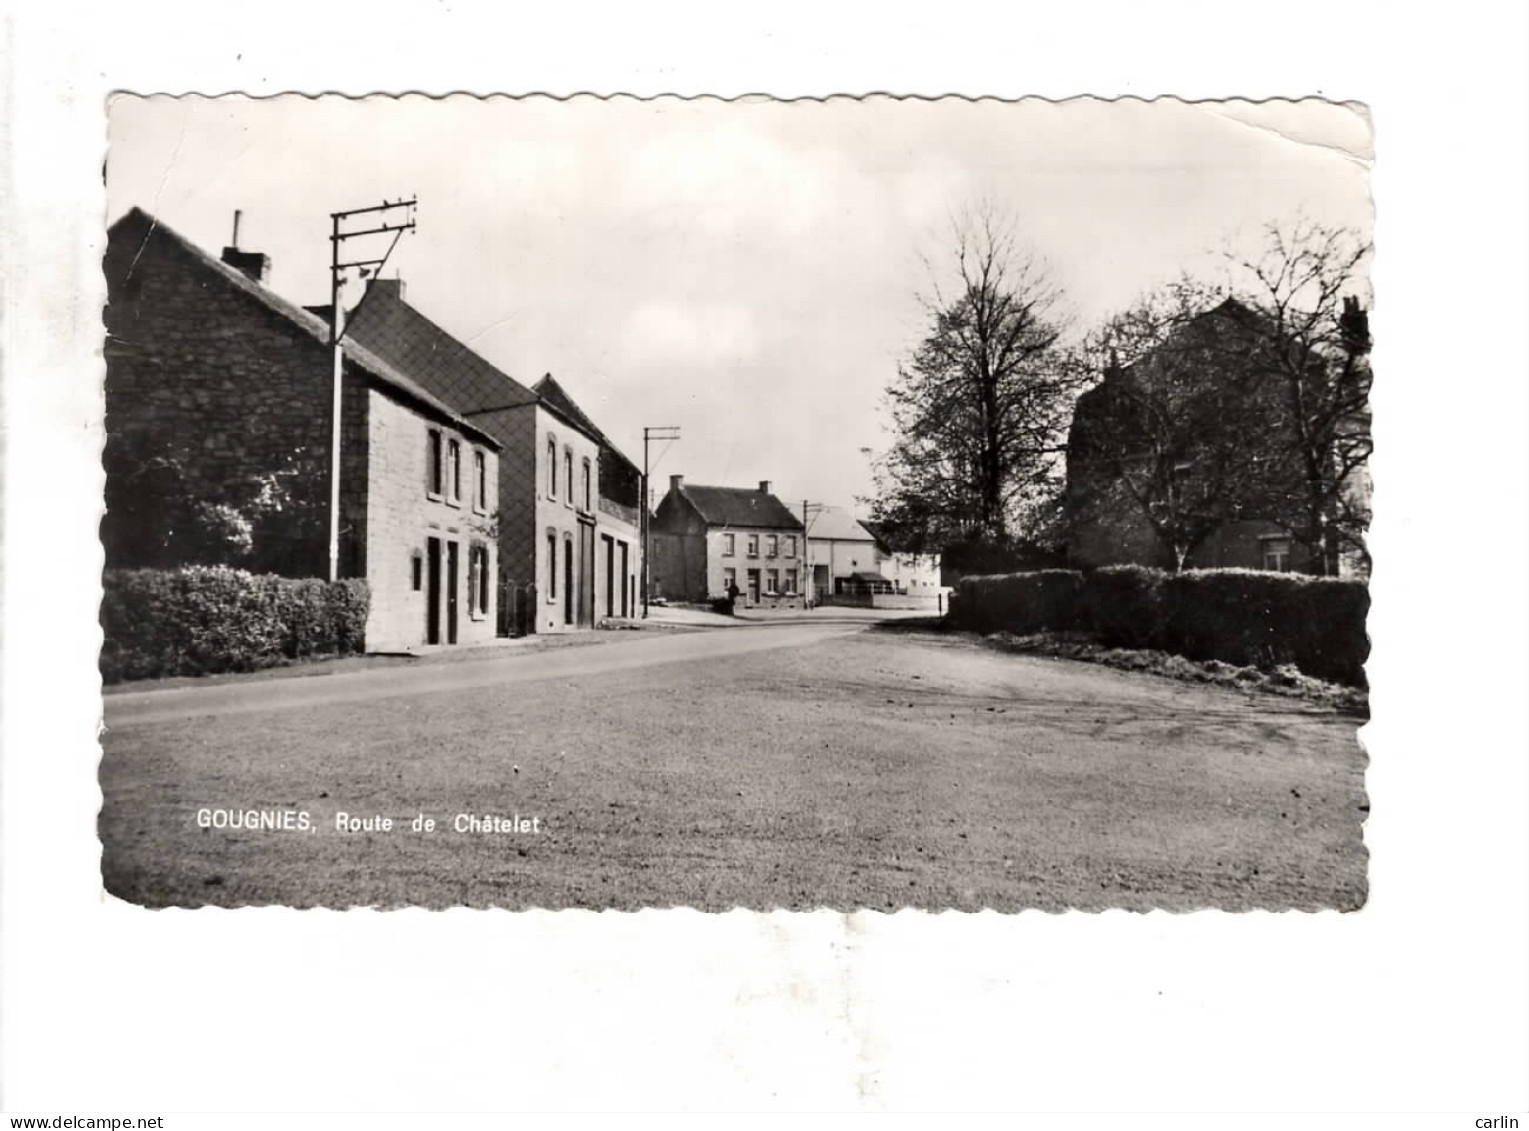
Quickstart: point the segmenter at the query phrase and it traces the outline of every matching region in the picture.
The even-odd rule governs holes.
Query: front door
[[[440,643],[441,552],[441,540],[431,536],[427,539],[426,634],[426,643],[432,645]]]
[[[604,560],[605,580],[604,593],[605,607],[604,616],[609,617],[615,616],[614,603],[615,565],[614,540],[608,535],[601,535],[604,548]]]
[[[575,583],[575,575],[573,555],[573,547],[571,541],[565,541],[563,586],[564,590],[564,617],[565,625],[572,625],[574,621],[575,597],[574,587]]]
[[[580,523],[580,555],[579,612],[578,623],[582,626],[592,626],[595,619],[596,597],[595,572],[596,568],[595,539],[595,527],[589,523]]]
[[[456,644],[458,637],[458,602],[459,544],[455,541],[447,541],[446,571],[447,605],[447,644]]]
[[[748,604],[752,606],[758,604],[760,595],[760,569],[748,569],[747,574],[747,584]]]
[[[620,572],[622,597],[621,614],[624,618],[630,616],[630,608],[628,602],[629,587],[626,580],[629,573],[629,552],[628,545],[623,541],[620,552]]]

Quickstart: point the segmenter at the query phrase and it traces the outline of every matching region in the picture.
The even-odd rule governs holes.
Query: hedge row
[[[101,673],[105,681],[252,670],[304,658],[362,652],[369,599],[366,582],[359,580],[332,582],[254,574],[226,567],[188,567],[174,570],[107,570],[103,577]]]
[[[1367,586],[1359,581],[1233,569],[1192,571],[1174,574],[1142,567],[1120,566],[1084,573],[1062,570],[963,578],[951,610],[955,626],[985,633],[1001,630],[1024,634],[1045,630],[1083,631],[1111,647],[1162,650],[1198,660],[1212,660],[1267,669],[1290,663],[1311,676],[1364,687],[1363,665],[1370,648],[1365,626],[1369,603]]]

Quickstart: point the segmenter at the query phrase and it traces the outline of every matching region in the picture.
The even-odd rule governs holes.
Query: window
[[[439,496],[443,493],[443,472],[442,435],[438,430],[430,429],[427,434],[426,490],[429,495]]]
[[[747,535],[747,555],[750,557],[759,557],[759,536],[756,534]]]
[[[793,595],[796,593],[797,581],[797,569],[787,569],[785,572],[785,584],[784,593],[788,595]]]
[[[724,567],[722,575],[723,577],[723,593],[725,594],[731,591],[736,585],[736,569],[733,567]]]
[[[547,493],[549,498],[556,499],[557,495],[557,452],[555,439],[549,438],[547,446]]]
[[[446,475],[448,490],[448,500],[453,503],[460,503],[461,494],[460,442],[454,438],[447,442]]]
[[[766,541],[766,550],[767,556],[773,558],[778,556],[779,550],[779,539],[777,535],[768,535]]]
[[[423,559],[420,550],[415,550],[411,556],[411,582],[412,590],[418,593],[422,588]]]
[[[572,454],[571,449],[565,449],[564,456],[564,477],[565,503],[572,506],[573,500]]]
[[[557,592],[557,551],[558,539],[555,531],[549,531],[546,536],[547,548],[547,583],[546,588],[547,600],[550,604],[556,600]]]
[[[472,617],[486,617],[490,604],[488,551],[486,546],[479,544],[470,548],[469,563],[469,612]]]
[[[735,535],[731,533],[725,533],[722,537],[723,544],[722,555],[726,557],[730,557],[735,556]]]
[[[592,510],[591,487],[592,487],[591,466],[590,460],[586,458],[582,463],[581,491],[582,507],[586,512]]]
[[[482,514],[487,509],[487,497],[486,456],[481,450],[475,450],[473,454],[474,468],[474,509]]]
[[[766,592],[770,595],[776,595],[779,591],[779,570],[775,569],[768,569],[766,572]]]
[[[787,536],[785,540],[786,549],[785,556],[789,558],[794,558],[797,554],[797,540],[795,536]]]
[[[1262,539],[1262,568],[1269,571],[1286,572],[1290,571],[1290,555],[1291,543],[1289,538],[1279,537],[1272,537]]]

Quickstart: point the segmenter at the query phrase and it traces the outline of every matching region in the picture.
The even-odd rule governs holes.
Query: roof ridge
[[[230,283],[238,290],[306,333],[320,345],[327,347],[330,331],[328,324],[299,305],[218,258],[172,227],[139,206],[134,205],[107,229],[109,237],[130,220],[147,223],[150,227],[143,242],[160,232],[199,263]],[[500,447],[501,442],[467,420],[455,409],[422,387],[418,383],[356,340],[350,338],[344,352],[346,360],[365,373],[435,411],[449,420]]]

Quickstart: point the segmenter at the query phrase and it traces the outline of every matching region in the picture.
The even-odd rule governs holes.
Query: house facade
[[[876,540],[880,573],[891,581],[896,594],[923,597],[948,595],[950,589],[942,582],[942,557],[939,552],[915,551],[877,525],[869,522],[863,524]]]
[[[846,510],[840,507],[822,506],[808,517],[808,551],[813,600],[818,603],[830,601],[834,597],[861,592],[890,591],[891,583],[881,572],[881,556],[873,534]]]
[[[677,601],[702,602],[723,597],[736,585],[739,605],[748,608],[804,608],[805,531],[801,522],[771,491],[770,481],[761,481],[757,489],[688,485],[680,475],[671,476],[669,490],[657,508],[650,523],[653,595]]]
[[[592,580],[592,591],[585,596],[588,617],[593,624],[606,619],[629,618],[636,615],[641,571],[641,534],[640,530],[642,477],[635,464],[604,434],[561,384],[548,373],[532,388],[548,411],[575,425],[583,435],[594,437],[597,447],[594,471],[594,530]],[[576,495],[583,499],[591,489],[582,460],[578,465]]]
[[[618,499],[605,500],[601,489],[620,496],[615,449],[550,376],[532,390],[497,368],[407,302],[403,283],[395,279],[375,279],[347,321],[348,333],[378,355],[406,369],[426,387],[499,442],[497,547],[498,551],[499,636],[589,629],[607,617],[632,615],[640,572],[640,545],[636,530],[636,487]]]
[[[1255,360],[1266,336],[1258,325],[1259,315],[1232,299],[1186,323],[1157,349],[1125,365],[1108,365],[1101,382],[1078,398],[1069,437],[1064,509],[1069,563],[1084,568],[1131,563],[1167,569],[1226,568],[1323,573],[1322,550],[1305,545],[1271,515],[1289,507],[1295,448],[1284,391]],[[1350,497],[1367,496],[1367,478],[1361,469],[1347,481]],[[1206,358],[1247,358],[1235,373],[1220,369]],[[1354,555],[1335,555],[1342,572],[1354,571]]]
[[[333,353],[325,320],[277,296],[265,283],[270,262],[258,253],[228,247],[217,259],[146,213],[134,208],[111,227],[104,264],[108,287],[106,355],[107,506],[101,535],[108,568],[218,563],[300,578],[328,576]],[[355,342],[346,342],[342,372],[338,575],[368,581],[371,595],[364,642],[368,651],[406,651],[491,640],[496,619],[494,526],[500,442],[407,374]]]

